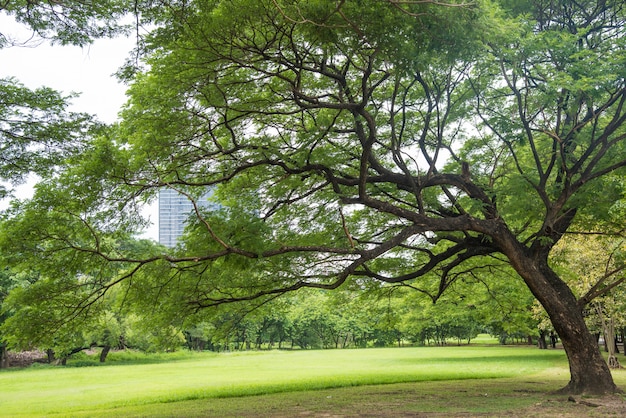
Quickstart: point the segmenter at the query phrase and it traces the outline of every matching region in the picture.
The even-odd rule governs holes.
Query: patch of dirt
[[[376,403],[358,402],[347,408],[332,408],[328,411],[323,408],[316,409],[304,404],[276,410],[272,416],[276,418],[299,417],[307,418],[311,417],[318,418],[373,418],[377,417],[388,418],[414,417],[425,418],[457,418],[478,417],[483,418],[490,417],[525,418],[529,417],[542,418],[546,417],[555,418],[590,418],[626,417],[626,401],[622,395],[611,395],[603,397],[559,396],[547,395],[540,397],[540,401],[533,405],[513,410],[503,410],[489,413],[463,412],[458,410],[454,412],[421,412],[419,406],[410,402],[391,402]],[[244,416],[255,417],[263,415],[248,411]],[[524,396],[525,390],[520,390],[520,396]]]
[[[541,417],[548,416],[558,418],[597,417],[622,417],[626,416],[626,401],[621,395],[610,395],[602,397],[586,397],[572,396],[555,400],[553,399],[547,400],[533,406],[525,409],[521,415],[508,415],[511,417]]]

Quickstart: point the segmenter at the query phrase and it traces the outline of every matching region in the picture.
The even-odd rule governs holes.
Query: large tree
[[[135,74],[123,120],[114,137],[96,142],[67,174],[44,181],[32,201],[16,208],[3,238],[3,248],[17,249],[22,260],[30,256],[50,273],[62,263],[64,274],[77,273],[85,266],[124,261],[129,266],[118,278],[91,281],[85,308],[117,284],[126,285],[129,298],[154,299],[163,312],[179,315],[235,301],[262,304],[284,293],[304,288],[368,287],[372,282],[405,283],[419,289],[421,277],[438,276],[434,299],[456,280],[481,267],[476,258],[488,257],[509,263],[544,307],[562,341],[569,360],[571,379],[564,391],[575,393],[610,393],[618,390],[583,317],[582,304],[549,264],[551,250],[564,234],[575,228],[621,231],[624,225],[611,208],[624,194],[626,82],[625,15],[621,1],[512,1],[439,4],[419,1],[231,1],[175,3],[155,16],[154,29],[148,38],[145,71]],[[174,188],[194,199],[204,195],[207,187],[213,187],[222,207],[209,213],[199,205],[185,240],[168,254],[128,257],[120,247],[108,245],[105,237],[116,227],[130,228],[135,218],[121,215],[141,196],[148,200],[162,187]],[[29,236],[26,242],[13,239],[19,233]]]

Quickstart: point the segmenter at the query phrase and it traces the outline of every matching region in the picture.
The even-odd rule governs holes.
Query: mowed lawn
[[[539,350],[533,347],[470,346],[298,351],[259,351],[228,353],[176,353],[170,356],[140,359],[130,363],[112,361],[109,365],[86,367],[38,367],[0,372],[0,417],[43,416],[126,416],[131,413],[136,416],[153,416],[159,405],[168,406],[169,416],[193,415],[198,406],[198,401],[236,398],[279,393],[299,393],[334,388],[430,381],[456,381],[472,379],[522,378],[526,379],[548,373],[553,381],[562,386],[569,379],[565,354],[560,350]],[[173,403],[181,408],[172,408]]]

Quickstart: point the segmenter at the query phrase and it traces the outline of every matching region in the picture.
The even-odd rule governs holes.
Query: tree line
[[[311,289],[261,305],[249,304],[226,305],[211,311],[185,315],[182,321],[172,322],[169,315],[161,317],[152,310],[151,298],[130,300],[125,292],[115,292],[88,315],[72,318],[72,309],[61,309],[54,313],[31,298],[41,284],[35,274],[5,269],[0,274],[0,326],[4,360],[3,367],[9,366],[6,356],[6,343],[15,349],[31,350],[38,349],[46,353],[48,362],[63,363],[73,355],[87,349],[100,348],[100,361],[104,362],[111,349],[132,349],[146,352],[169,351],[181,349],[222,351],[272,349],[312,349],[386,347],[390,346],[468,344],[481,332],[497,337],[501,344],[533,344],[541,348],[553,347],[557,337],[545,312],[520,280],[502,280],[502,276],[514,274],[504,263],[482,263],[483,271],[466,276],[454,283],[444,297],[434,302],[432,297],[409,286],[377,286],[365,281],[355,282],[350,288],[333,292]],[[620,240],[592,239],[569,239],[560,251],[576,251],[582,262],[572,266],[564,262],[567,258],[555,258],[554,262],[571,281],[571,285],[583,289],[597,283],[592,274],[600,274],[606,269],[607,245],[622,245]],[[623,342],[626,323],[623,289],[617,288],[607,296],[595,301],[594,309],[586,310],[587,325],[620,367],[616,355],[617,344],[611,335]],[[147,241],[136,241],[135,246],[152,246],[157,245]],[[53,326],[66,321],[66,325],[57,330]]]
[[[36,312],[32,304],[24,312],[24,306],[28,304],[28,289],[38,281],[26,275],[4,270],[0,276],[0,304],[3,313],[2,340],[15,348],[40,350],[46,353],[48,362],[63,363],[73,355],[87,349],[100,349],[100,361],[104,362],[110,350],[131,349],[147,352],[171,351],[180,349],[222,351],[284,349],[326,349],[432,345],[436,346],[469,344],[479,333],[487,333],[497,338],[501,344],[533,344],[541,348],[554,347],[556,335],[545,314],[521,281],[504,281],[499,275],[514,274],[502,266],[477,276],[464,278],[452,285],[446,296],[433,303],[432,298],[407,286],[374,286],[355,282],[353,288],[333,292],[311,289],[260,306],[243,304],[224,306],[213,311],[186,317],[182,323],[166,322],[139,302],[136,306],[124,305],[124,294],[116,293],[103,307],[78,321],[69,321],[67,327],[51,332],[49,327],[37,328],[33,319],[26,320],[19,311],[37,319],[46,312]],[[626,318],[622,313],[609,315],[608,312],[624,312],[622,300],[602,308],[615,325],[612,331],[623,341]],[[600,321],[599,312],[586,313],[590,329],[607,344],[608,336]],[[71,315],[67,310],[58,314]],[[10,319],[11,312],[19,314]]]
[[[194,321],[178,324],[159,322],[139,306],[133,311],[127,307],[116,310],[116,301],[112,300],[107,307],[80,323],[74,322],[63,331],[51,332],[43,337],[21,320],[10,320],[4,326],[3,340],[23,349],[39,349],[47,353],[50,361],[63,362],[72,355],[85,349],[99,347],[101,351],[100,360],[104,362],[110,349],[134,349],[149,352],[181,349],[224,351],[259,349],[323,349],[380,347],[414,345],[468,344],[479,333],[489,332],[504,343],[536,337],[538,321],[530,315],[531,296],[520,282],[514,299],[502,289],[498,297],[500,306],[507,304],[507,313],[494,309],[494,294],[487,294],[483,284],[459,284],[455,298],[448,298],[437,303],[409,288],[376,288],[330,292],[319,290],[308,290],[263,306],[228,306],[206,315],[194,317]],[[3,304],[5,315],[19,310],[25,301],[23,292],[17,290]],[[0,289],[21,286],[27,290],[29,283],[5,270],[0,281]],[[33,346],[27,345],[37,338],[39,342]],[[472,292],[467,291],[470,286],[476,289]],[[29,315],[35,314],[34,310],[29,310]]]

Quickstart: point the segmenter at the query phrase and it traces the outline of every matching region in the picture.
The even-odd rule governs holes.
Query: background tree
[[[625,239],[617,236],[584,235],[569,236],[558,244],[554,253],[554,263],[562,272],[562,276],[568,279],[569,284],[579,296],[579,300],[586,302],[585,309],[588,324],[592,330],[597,330],[598,334],[603,336],[609,355],[607,360],[610,367],[615,368],[621,367],[616,355],[616,328],[624,326],[626,319],[624,313],[624,283],[626,279],[624,259]]]
[[[46,179],[33,200],[10,214],[30,221],[11,220],[15,233],[36,223],[40,229],[27,244],[18,247],[51,274],[60,257],[88,256],[93,263],[127,262],[126,272],[108,282],[92,281],[87,304],[100,298],[117,283],[140,286],[142,271],[161,271],[150,279],[152,295],[161,298],[167,288],[177,295],[165,312],[193,312],[231,302],[265,303],[285,293],[308,287],[330,289],[371,281],[409,284],[419,290],[421,277],[439,276],[433,298],[438,299],[453,283],[479,269],[472,259],[491,256],[507,261],[546,310],[569,358],[571,379],[564,391],[575,393],[606,393],[618,390],[584,320],[582,304],[548,262],[553,247],[569,229],[595,224],[607,232],[624,224],[608,210],[624,193],[620,179],[626,164],[623,103],[626,98],[623,4],[618,1],[554,1],[483,3],[457,7],[419,2],[251,1],[241,0],[163,9],[147,41],[146,71],[135,75],[120,130],[97,146],[109,154],[93,152],[58,178]],[[173,187],[197,199],[211,185],[224,208],[214,215],[199,210],[185,244],[169,254],[126,255],[117,248],[101,245],[116,226],[131,228],[132,216],[119,221],[119,208],[141,196],[148,200],[159,188]],[[61,206],[43,204],[58,194],[82,203],[81,217],[69,217]],[[85,169],[89,183],[73,184]],[[3,249],[17,244],[5,233]]]
[[[12,310],[5,306],[5,301],[10,291],[16,287],[25,286],[34,281],[34,279],[28,275],[16,273],[5,267],[4,269],[0,270],[0,325],[2,325],[8,317],[12,314]],[[7,348],[6,334],[0,331],[0,368],[5,368],[10,366],[9,362]]]
[[[464,287],[455,292],[465,296],[472,307],[476,311],[474,315],[483,328],[493,336],[497,336],[502,344],[515,340],[524,340],[532,344],[534,337],[538,337],[539,329],[537,320],[532,316],[532,309],[534,298],[524,283],[510,267],[507,263],[497,259],[479,261],[482,268],[473,272],[471,276],[463,280]]]

